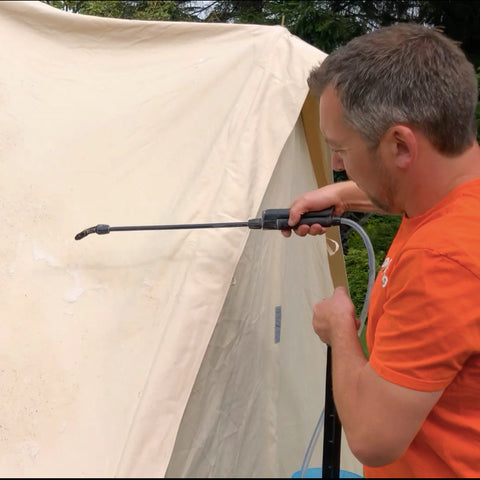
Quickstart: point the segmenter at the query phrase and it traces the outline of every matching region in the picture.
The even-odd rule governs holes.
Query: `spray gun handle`
[[[340,217],[333,216],[334,208],[333,206],[323,210],[307,212],[301,216],[300,220],[296,226],[292,227],[288,225],[289,209],[270,209],[262,211],[262,229],[275,230],[288,230],[293,229],[302,224],[312,225],[317,223],[325,227],[328,227],[340,224]]]

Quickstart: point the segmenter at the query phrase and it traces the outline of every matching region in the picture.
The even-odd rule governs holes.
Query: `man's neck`
[[[403,210],[407,217],[413,217],[423,214],[446,196],[455,188],[475,178],[480,177],[480,147],[476,141],[472,146],[460,155],[453,157],[448,157],[440,154],[431,148],[424,149],[421,153],[422,160],[412,167],[403,177],[401,183],[403,201]]]

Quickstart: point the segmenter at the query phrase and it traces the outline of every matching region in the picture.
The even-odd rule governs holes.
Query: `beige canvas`
[[[2,219],[0,289],[2,319],[0,323],[2,400],[0,407],[0,475],[6,477],[40,477],[289,476],[298,467],[322,407],[325,360],[324,349],[312,332],[310,321],[312,303],[332,290],[333,281],[326,239],[284,239],[279,232],[251,231],[247,228],[125,232],[74,240],[75,233],[97,224],[131,225],[244,221],[261,214],[262,209],[285,207],[303,188],[315,188],[314,166],[305,137],[301,111],[309,91],[305,81],[311,67],[326,55],[293,36],[283,27],[118,20],[76,15],[36,2],[0,1],[0,214]],[[282,307],[281,342],[273,341],[276,306]],[[359,471],[344,442],[344,468]],[[315,463],[322,459],[319,445]]]

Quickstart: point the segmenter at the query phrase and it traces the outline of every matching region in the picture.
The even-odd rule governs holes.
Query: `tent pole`
[[[341,436],[342,427],[335,406],[333,396],[332,373],[332,362],[331,347],[327,345],[326,385],[325,388],[325,405],[324,428],[323,456],[322,473],[322,478],[332,479],[339,478],[340,470]]]

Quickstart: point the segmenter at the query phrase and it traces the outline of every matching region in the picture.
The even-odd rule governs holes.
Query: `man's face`
[[[334,87],[328,86],[320,98],[320,128],[332,153],[332,168],[337,171],[345,170],[348,178],[356,183],[369,197],[373,203],[385,211],[390,211],[393,204],[393,182],[387,167],[388,165],[379,153],[380,149],[373,149],[369,148],[363,137],[344,121],[340,101]]]

